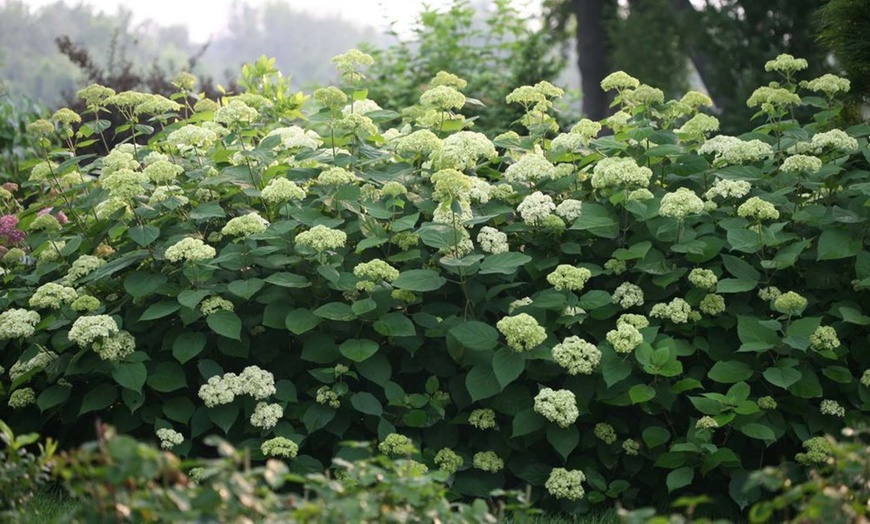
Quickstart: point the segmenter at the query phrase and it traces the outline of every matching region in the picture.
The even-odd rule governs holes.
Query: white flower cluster
[[[204,315],[208,316],[219,311],[234,311],[234,304],[228,300],[218,296],[204,298],[200,304],[200,309]]]
[[[629,353],[643,342],[643,336],[635,326],[626,322],[618,323],[616,329],[607,332],[606,337],[607,341],[611,344],[617,353]]]
[[[38,288],[29,299],[29,305],[34,308],[43,308],[58,309],[63,306],[72,304],[78,296],[77,292],[74,288],[54,283],[46,283]]]
[[[68,334],[68,339],[83,348],[88,348],[96,341],[108,338],[119,333],[119,328],[116,322],[111,316],[106,315],[80,316],[74,323]]]
[[[57,354],[53,352],[44,350],[41,346],[40,351],[33,357],[25,361],[17,361],[9,370],[9,376],[12,381],[16,381],[21,377],[35,370],[41,370],[58,358]]]
[[[567,290],[574,291],[581,290],[591,277],[591,271],[585,268],[572,266],[567,264],[559,264],[556,269],[547,276],[547,281],[557,290]]]
[[[284,414],[283,408],[278,404],[269,404],[265,402],[259,402],[255,407],[254,411],[251,416],[250,421],[251,425],[263,429],[270,429],[274,427]]]
[[[306,131],[300,127],[295,125],[293,126],[277,128],[268,133],[267,138],[273,136],[279,136],[281,140],[280,146],[285,149],[304,149],[313,150],[317,149],[321,141],[319,135],[313,131]]]
[[[308,247],[320,253],[330,250],[333,250],[344,246],[347,240],[347,234],[343,231],[334,229],[321,225],[316,225],[308,231],[302,232],[297,235],[295,240],[297,244]]]
[[[725,299],[720,295],[711,293],[706,295],[700,302],[699,307],[700,311],[706,314],[713,316],[717,315],[725,311]]]
[[[131,354],[135,351],[135,339],[132,334],[125,330],[121,330],[117,334],[97,340],[93,344],[93,350],[99,355],[102,360],[117,362],[122,360]]]
[[[773,220],[779,218],[780,214],[773,204],[766,201],[758,197],[751,197],[738,207],[738,216],[749,218],[753,218],[759,221],[764,220]]]
[[[340,186],[359,183],[361,179],[346,169],[339,167],[332,167],[321,172],[314,181],[317,185],[326,186],[330,185],[335,186]]]
[[[505,317],[498,321],[496,326],[501,333],[506,337],[508,346],[517,352],[528,351],[536,347],[545,341],[547,337],[545,329],[541,326],[534,317],[525,313],[521,313],[517,315]]]
[[[814,135],[811,141],[811,146],[815,151],[820,152],[828,148],[839,151],[843,153],[855,153],[858,149],[858,141],[840,129],[832,129],[832,130]]]
[[[468,198],[481,204],[487,204],[493,195],[494,187],[484,180],[477,177],[471,177],[472,185],[468,193]]]
[[[572,336],[565,339],[560,343],[554,346],[552,350],[552,354],[555,362],[565,369],[571,375],[583,374],[590,375],[599,364],[601,359],[601,353],[596,346],[584,340],[577,336]]]
[[[676,133],[685,135],[689,140],[702,140],[710,133],[719,129],[720,125],[719,120],[715,117],[701,113],[697,113],[680,127],[674,130]]]
[[[624,310],[635,306],[640,306],[644,304],[644,296],[642,288],[634,284],[628,282],[624,282],[617,287],[612,296],[613,303],[620,305]]]
[[[495,428],[496,424],[495,419],[495,412],[491,409],[475,409],[470,413],[468,423],[478,429],[482,430]]]
[[[154,206],[159,203],[168,201],[172,199],[179,205],[185,205],[189,202],[189,198],[184,194],[184,190],[179,186],[175,185],[163,185],[155,187],[149,198],[148,203],[149,206]]]
[[[822,168],[822,161],[816,157],[807,155],[798,154],[787,157],[783,162],[780,168],[781,172],[792,173],[798,173],[815,174]]]
[[[568,470],[564,468],[554,468],[551,472],[548,479],[545,483],[545,487],[549,493],[558,499],[565,499],[574,501],[582,499],[585,495],[585,491],[581,483],[587,479],[581,470]]]
[[[563,428],[566,428],[575,422],[579,416],[579,410],[576,404],[576,398],[573,392],[566,390],[554,390],[550,388],[543,388],[534,399],[534,411]]]
[[[277,437],[264,441],[261,446],[261,451],[265,456],[286,458],[287,459],[291,459],[296,457],[299,449],[298,444],[291,440],[284,437]]]
[[[650,316],[655,318],[668,319],[672,322],[680,324],[689,322],[689,320],[697,320],[697,312],[693,312],[690,305],[686,301],[681,298],[675,298],[668,304],[659,303],[654,305],[650,312]]]
[[[556,207],[551,197],[539,191],[536,191],[524,198],[517,208],[518,211],[525,222],[530,225],[537,225],[541,223],[555,211]]]
[[[268,228],[269,222],[255,211],[248,213],[248,214],[232,218],[221,230],[221,235],[236,236],[245,236],[262,233]]]
[[[684,187],[680,187],[674,192],[667,193],[662,197],[659,214],[665,217],[672,217],[681,220],[685,219],[688,215],[701,213],[704,209],[704,202],[691,190]]]
[[[566,221],[571,222],[580,217],[582,213],[582,202],[574,199],[565,199],[555,208],[555,213]]]
[[[201,261],[213,259],[216,255],[216,249],[206,244],[200,239],[186,237],[167,248],[164,255],[169,262],[190,261]]]
[[[170,428],[161,428],[156,431],[156,435],[160,441],[161,448],[166,449],[170,449],[175,446],[183,443],[184,439],[182,434]]]
[[[305,191],[293,182],[283,177],[276,177],[269,181],[267,185],[261,192],[261,196],[263,200],[271,204],[276,204],[305,198]]]
[[[504,468],[504,461],[495,452],[489,451],[484,452],[479,452],[474,454],[472,461],[474,468],[493,473],[500,471]]]
[[[593,170],[592,179],[592,186],[597,189],[612,188],[647,187],[652,176],[652,172],[648,167],[642,166],[638,166],[637,162],[632,158],[627,158],[607,157],[598,161]]]
[[[721,179],[716,181],[710,189],[705,193],[705,197],[711,200],[716,197],[740,199],[749,193],[751,189],[751,185],[748,181],[738,180]]]
[[[716,159],[721,159],[730,164],[742,164],[757,161],[772,154],[772,150],[769,145],[758,140],[744,141],[736,137],[724,135],[720,135],[707,140],[699,149],[700,154],[717,153]]]
[[[214,131],[194,125],[188,124],[181,128],[170,133],[167,137],[167,143],[176,147],[183,153],[192,150],[200,150],[208,148],[218,140],[218,135]]]
[[[696,268],[689,273],[688,278],[689,282],[696,287],[707,291],[711,291],[715,290],[718,282],[718,278],[714,272],[708,269]]]
[[[226,373],[222,376],[213,376],[204,384],[200,388],[198,394],[208,408],[233,402],[236,396],[248,395],[257,400],[263,400],[276,393],[275,381],[272,374],[256,366],[247,366],[239,376],[234,373]]]
[[[509,246],[506,234],[490,226],[483,226],[477,236],[477,240],[482,250],[488,253],[494,254],[508,252],[509,250]]]
[[[241,100],[233,99],[228,104],[217,109],[214,113],[214,121],[219,123],[231,125],[234,124],[250,124],[259,117],[258,111]]]
[[[850,80],[831,74],[825,74],[820,77],[806,82],[802,82],[802,85],[811,91],[818,92],[823,92],[826,96],[831,97],[840,92],[844,93],[849,91],[851,85]]]
[[[433,150],[430,157],[433,168],[438,169],[452,168],[462,171],[476,167],[480,159],[491,160],[498,156],[493,144],[484,134],[470,131],[462,131],[449,135],[443,142],[441,148]]]
[[[396,153],[403,158],[426,157],[430,156],[433,152],[441,150],[444,145],[441,139],[431,131],[427,129],[421,129],[396,139]]]
[[[556,177],[556,167],[544,157],[542,153],[536,153],[525,154],[516,162],[508,167],[504,173],[504,179],[509,183],[521,185],[532,185],[537,182],[543,180],[552,179]]]

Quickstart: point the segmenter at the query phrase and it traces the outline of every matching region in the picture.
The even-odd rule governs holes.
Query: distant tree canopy
[[[826,0],[707,0],[703,2],[684,0],[545,0],[546,17],[552,28],[572,31],[577,38],[578,66],[583,77],[584,111],[590,118],[599,119],[607,115],[609,102],[598,86],[602,78],[615,70],[624,70],[642,81],[671,93],[685,89],[688,63],[693,64],[719,110],[723,128],[728,129],[735,122],[744,122],[750,113],[744,102],[754,88],[771,80],[762,65],[782,52],[808,59],[811,70],[804,73],[809,77],[823,73],[827,63],[825,51],[816,39],[816,14]]]
[[[107,75],[117,77],[128,64],[134,64],[136,75],[143,80],[143,85],[127,87],[147,90],[150,70],[157,67],[167,72],[170,78],[176,73],[189,67],[189,58],[198,56],[193,73],[200,77],[208,77],[230,83],[243,63],[255,61],[262,55],[274,56],[279,69],[291,76],[295,86],[328,82],[334,79],[330,58],[365,41],[372,42],[378,37],[373,29],[365,29],[339,18],[318,17],[292,8],[285,0],[274,0],[253,6],[238,2],[233,5],[228,30],[210,42],[203,53],[201,45],[191,41],[187,30],[182,26],[163,27],[152,23],[132,24],[132,12],[123,8],[116,14],[97,13],[92,7],[81,4],[70,6],[60,1],[36,10],[30,9],[23,0],[0,1],[0,75],[11,95],[26,96],[50,106],[58,105],[92,76],[61,53],[55,42],[57,38],[79,50],[86,50],[91,60]]]

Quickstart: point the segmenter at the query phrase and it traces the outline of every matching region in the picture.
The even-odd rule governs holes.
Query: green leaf
[[[753,369],[746,363],[739,361],[719,361],[714,364],[707,374],[709,378],[717,382],[727,384],[732,384],[744,381],[750,378],[754,373]]]
[[[775,346],[781,341],[778,332],[769,323],[760,321],[759,319],[754,317],[738,316],[738,336],[742,343],[739,351],[744,352],[762,352]]]
[[[373,327],[375,331],[384,336],[393,337],[404,337],[413,336],[417,333],[413,322],[402,313],[394,312],[381,315],[379,319],[373,323]]]
[[[350,321],[355,319],[356,317],[353,312],[350,305],[342,302],[330,302],[320,307],[313,311],[313,314],[319,317],[335,321]]]
[[[690,467],[681,467],[670,472],[666,478],[666,483],[669,493],[689,485],[694,480],[694,470]]]
[[[517,252],[507,252],[503,253],[499,253],[486,256],[481,264],[480,269],[480,274],[504,274],[509,275],[515,273],[519,267],[524,265],[532,260],[530,256]]]
[[[194,413],[196,408],[195,404],[190,399],[185,396],[179,396],[164,402],[162,405],[163,413],[170,419],[179,422],[183,424],[187,424]]]
[[[840,259],[855,256],[861,249],[861,239],[846,229],[839,229],[829,228],[823,230],[819,238],[818,247],[817,261]]]
[[[155,241],[160,236],[160,229],[154,226],[148,225],[144,226],[133,226],[128,229],[128,236],[141,247],[146,247]]]
[[[37,405],[42,412],[59,405],[65,402],[70,396],[72,388],[68,386],[64,386],[57,384],[55,384],[42,391],[37,399]]]
[[[584,202],[580,217],[574,223],[570,229],[575,230],[586,230],[596,236],[613,239],[617,237],[619,233],[619,223],[618,219],[610,207],[606,207],[598,204]]]
[[[777,439],[773,430],[767,426],[760,423],[749,423],[737,428],[742,433],[751,438],[767,441],[773,441]]]
[[[87,413],[104,409],[113,404],[118,399],[118,393],[115,387],[107,383],[103,383],[87,391],[83,398],[79,413],[79,417]]]
[[[305,288],[311,285],[310,281],[305,277],[301,275],[285,272],[279,272],[271,275],[265,279],[265,282],[281,287],[290,288]]]
[[[181,334],[173,341],[172,350],[173,356],[182,364],[189,361],[200,353],[205,347],[207,339],[204,334],[197,332],[186,331]]]
[[[507,348],[502,348],[494,354],[492,362],[493,373],[502,389],[515,380],[521,375],[525,368],[526,363],[523,355]]]
[[[220,310],[207,316],[206,320],[209,327],[217,334],[235,340],[241,340],[241,321],[234,311]]]
[[[166,283],[167,279],[163,274],[155,274],[143,272],[133,272],[124,281],[124,288],[130,296],[137,299],[148,296],[156,292],[160,287]]]
[[[607,306],[613,303],[611,295],[607,292],[602,290],[591,290],[580,297],[577,305],[587,311],[592,311],[601,307]]]
[[[217,202],[209,202],[199,206],[192,210],[189,216],[194,220],[204,220],[214,218],[223,218],[227,215]]]
[[[627,248],[621,248],[617,249],[613,252],[612,257],[622,261],[639,259],[643,259],[652,246],[652,243],[648,241],[641,241]]]
[[[545,419],[537,413],[531,408],[518,412],[514,417],[512,423],[512,433],[511,438],[520,437],[532,433],[541,429],[545,426]]]
[[[604,380],[607,387],[612,387],[626,378],[631,375],[632,367],[631,362],[622,358],[612,350],[610,351],[602,351],[601,369]]]
[[[421,242],[427,246],[437,249],[442,249],[452,247],[455,243],[457,236],[457,232],[452,226],[444,224],[426,223],[419,228],[418,232]]]
[[[566,428],[561,428],[555,425],[552,425],[547,428],[547,440],[559,454],[562,457],[563,461],[567,461],[568,457],[576,448],[580,439],[580,433],[576,426],[570,426]]]
[[[161,301],[150,306],[145,310],[139,319],[141,321],[147,321],[159,319],[167,316],[179,310],[181,305],[174,301]]]
[[[721,257],[725,267],[731,275],[740,280],[747,281],[754,281],[757,283],[761,277],[761,273],[750,264],[743,259],[730,255],[722,255]]]
[[[670,433],[666,428],[657,426],[647,426],[642,432],[642,438],[647,447],[654,448],[669,441],[671,437]]]
[[[336,361],[340,358],[338,347],[330,336],[319,333],[309,337],[305,340],[300,358],[305,361],[320,364],[330,364]]]
[[[833,381],[838,383],[845,384],[852,383],[853,377],[849,369],[841,366],[829,366],[822,369],[822,374]]]
[[[187,382],[185,374],[180,365],[170,361],[159,363],[149,375],[147,379],[147,385],[154,390],[162,393],[166,393],[187,387]]]
[[[255,294],[263,287],[265,282],[263,280],[256,278],[233,281],[228,286],[228,290],[235,295],[247,300],[251,298]]]
[[[190,309],[195,309],[203,299],[211,294],[211,292],[207,290],[184,290],[178,294],[177,300],[181,305]]]
[[[392,284],[394,287],[411,291],[418,292],[434,291],[440,288],[446,283],[446,279],[442,277],[435,271],[415,269],[402,272],[398,278]]]
[[[490,325],[479,321],[469,321],[458,325],[450,329],[449,333],[465,347],[472,350],[485,351],[491,350],[497,346],[499,335],[497,330]]]
[[[138,362],[119,362],[111,373],[116,383],[126,388],[136,392],[141,392],[147,377],[147,370],[145,364]]]
[[[375,310],[378,308],[377,303],[373,300],[369,298],[366,298],[361,300],[355,301],[351,306],[351,310],[356,316],[360,316]]]
[[[473,402],[491,397],[499,393],[503,389],[493,371],[489,366],[479,365],[474,367],[469,371],[465,381],[467,390]]]
[[[285,320],[285,325],[287,329],[296,335],[300,335],[316,327],[320,323],[322,319],[314,314],[307,308],[298,308],[289,312]]]
[[[757,286],[757,281],[750,280],[732,279],[723,279],[718,281],[716,288],[716,293],[738,293],[750,291]]]
[[[766,380],[770,383],[781,388],[786,389],[800,380],[802,376],[801,372],[795,369],[789,368],[785,368],[771,367],[764,371],[763,375]]]
[[[336,411],[328,406],[316,403],[312,403],[306,411],[302,418],[303,425],[305,426],[307,432],[310,434],[326,426],[335,417]]]
[[[208,409],[208,416],[213,423],[222,429],[225,434],[228,433],[237,419],[240,411],[238,405],[234,404],[225,404],[209,408]]]
[[[786,336],[782,341],[791,347],[804,351],[810,346],[810,342],[809,338],[820,325],[821,321],[821,317],[807,317],[793,320],[786,331]]]
[[[339,351],[344,357],[356,362],[361,362],[369,358],[378,351],[379,347],[377,342],[367,339],[350,339],[342,343],[339,347]]]
[[[634,405],[646,402],[652,399],[656,396],[656,392],[654,388],[645,384],[639,384],[632,386],[629,390],[629,397]]]
[[[383,412],[383,407],[376,397],[370,393],[366,392],[359,392],[352,395],[350,400],[351,404],[358,412],[369,415],[377,416],[381,416]]]

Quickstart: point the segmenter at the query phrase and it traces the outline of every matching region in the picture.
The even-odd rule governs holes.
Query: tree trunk
[[[608,37],[605,25],[605,16],[604,9],[606,0],[571,0],[576,22],[577,62],[581,77],[581,85],[583,96],[582,109],[586,117],[593,120],[600,120],[608,116],[609,111],[607,94],[601,89],[600,83],[609,72]]]

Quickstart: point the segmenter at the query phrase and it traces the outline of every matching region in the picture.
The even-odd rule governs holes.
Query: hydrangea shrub
[[[367,99],[365,71],[372,57],[353,51],[335,59],[343,85],[316,90],[301,111],[275,110],[303,96],[252,84],[243,94],[183,109],[141,93],[108,94],[92,86],[81,93],[92,108],[73,133],[69,114],[39,123],[44,157],[34,162],[25,191],[47,195],[37,205],[22,209],[10,191],[3,197],[0,336],[2,418],[72,440],[80,439],[95,416],[129,433],[155,438],[181,455],[197,455],[206,435],[217,433],[250,450],[255,459],[283,456],[297,474],[323,471],[348,440],[370,440],[415,471],[444,470],[454,493],[471,497],[530,483],[534,498],[574,512],[615,498],[629,505],[700,490],[745,507],[757,495],[743,489],[749,471],[772,462],[818,463],[826,452],[814,439],[866,418],[870,403],[868,206],[868,125],[836,129],[842,79],[797,83],[801,62],[784,57],[767,65],[783,82],[759,89],[748,103],[760,108],[751,130],[739,137],[715,136],[716,118],[698,111],[711,102],[700,92],[669,101],[623,72],[609,76],[601,85],[616,92],[617,114],[601,122],[581,121],[565,134],[553,130],[552,101],[563,93],[548,83],[519,87],[507,100],[523,106],[526,133],[506,132],[490,141],[463,116],[462,84],[446,74],[400,115]],[[133,129],[147,124],[156,135],[118,146],[103,158],[76,156],[76,146],[107,132],[97,115],[107,103],[126,108]],[[817,108],[813,122],[799,123],[790,116],[797,105]],[[50,147],[59,131],[68,147]]]

